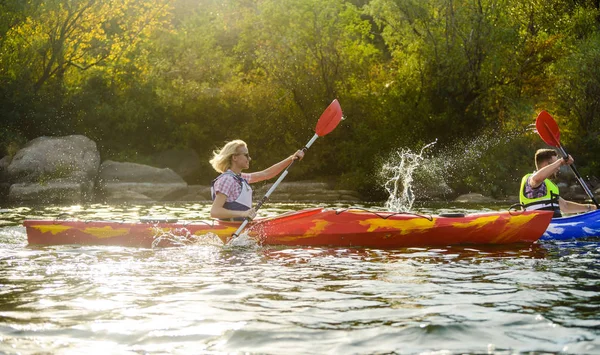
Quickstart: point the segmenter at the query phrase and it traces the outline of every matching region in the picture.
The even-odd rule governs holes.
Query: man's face
[[[547,165],[548,165],[552,164],[558,160],[558,157],[556,156],[552,156],[549,161]],[[556,180],[558,177],[560,170],[559,168],[550,178]]]

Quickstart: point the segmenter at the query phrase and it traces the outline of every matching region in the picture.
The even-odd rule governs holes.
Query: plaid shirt
[[[547,193],[547,188],[545,183],[540,184],[537,188],[532,188],[530,184],[531,175],[527,180],[527,181],[525,185],[524,194],[526,198],[532,199],[544,197]]]
[[[236,178],[229,174],[223,174],[216,180],[213,186],[215,193],[219,192],[227,196],[226,202],[233,202],[240,196],[242,187]],[[249,182],[250,174],[242,173],[241,176],[244,179]]]

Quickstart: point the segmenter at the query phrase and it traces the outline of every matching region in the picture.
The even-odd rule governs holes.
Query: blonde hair
[[[247,145],[244,141],[240,140],[234,140],[225,144],[221,149],[213,151],[213,158],[209,162],[212,166],[217,172],[222,173],[229,169],[231,166],[231,157],[236,154],[239,147],[247,147]]]

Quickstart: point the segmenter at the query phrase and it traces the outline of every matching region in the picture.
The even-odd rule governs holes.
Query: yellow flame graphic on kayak
[[[72,227],[68,226],[60,225],[56,224],[58,225],[36,225],[30,226],[33,228],[38,230],[42,233],[46,233],[49,232],[53,235],[55,235],[59,233],[61,233],[67,230],[72,229]]]
[[[479,217],[473,220],[465,222],[458,222],[452,223],[452,227],[461,228],[480,228],[490,223],[492,223],[496,221],[500,216],[494,215],[495,216],[491,216]]]
[[[520,227],[528,223],[540,215],[537,213],[530,213],[532,214],[527,214],[512,216],[506,225],[504,230],[495,238],[494,237],[494,242],[501,242],[504,240],[509,240],[513,239],[513,237],[517,232],[522,231]]]
[[[237,227],[228,227],[230,226],[218,229],[214,229],[198,230],[193,234],[199,236],[204,235],[211,233],[216,235],[219,237],[230,237],[233,233],[237,231]]]
[[[312,221],[314,225],[308,229],[303,235],[299,236],[282,236],[277,239],[283,241],[291,241],[303,239],[312,238],[320,235],[324,232],[326,228],[330,223],[328,220],[317,219]]]
[[[324,220],[314,220],[314,226],[307,230],[307,231],[303,236],[303,238],[311,237],[316,236],[321,234],[330,223],[328,221]]]
[[[365,231],[367,232],[375,231],[379,229],[396,230],[400,231],[400,235],[406,235],[412,233],[423,233],[432,228],[435,224],[435,223],[425,218],[414,218],[402,220],[396,220],[377,218],[370,219],[367,219],[358,223],[369,228]]]
[[[82,230],[85,233],[93,236],[99,239],[111,238],[119,236],[126,235],[130,232],[129,228],[121,228],[115,229],[109,226],[103,227],[89,227]]]

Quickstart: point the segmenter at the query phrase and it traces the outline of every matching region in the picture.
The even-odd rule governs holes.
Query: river
[[[213,242],[182,247],[146,249],[99,246],[28,246],[22,220],[29,218],[53,218],[64,213],[83,219],[133,219],[150,214],[191,220],[207,214],[208,204],[173,204],[148,206],[122,205],[11,207],[0,210],[0,354],[206,354],[237,353],[283,354],[363,354],[386,353],[411,354],[524,354],[537,353],[600,354],[600,243],[596,241],[546,243],[527,246],[418,248],[391,250],[331,248],[263,247],[252,242],[226,246]],[[260,212],[263,216],[316,205],[271,204]],[[420,208],[424,213],[444,212],[438,207]],[[461,212],[496,209],[489,207],[462,208]]]

